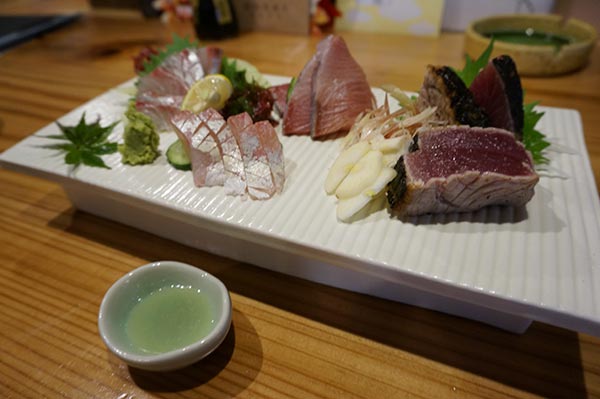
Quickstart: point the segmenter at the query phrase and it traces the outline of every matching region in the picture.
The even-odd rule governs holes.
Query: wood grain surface
[[[535,322],[524,335],[516,335],[464,319],[319,285],[206,253],[74,209],[60,187],[54,183],[0,169],[0,397],[138,398],[155,397],[226,398],[305,398],[480,397],[487,398],[544,396],[572,398],[600,396],[600,339]],[[186,30],[181,26],[166,26],[155,20],[149,22],[134,14],[91,11],[83,1],[51,2],[87,12],[80,21],[0,55],[0,152],[76,107],[133,76],[131,59],[144,45],[165,45],[172,29]],[[197,265],[220,278],[230,290],[233,304],[233,326],[223,345],[207,358],[190,367],[171,373],[151,373],[129,368],[108,352],[97,332],[97,314],[102,297],[111,284],[128,271],[144,263],[161,259],[173,259]],[[462,65],[462,34],[445,34],[438,39],[348,33],[343,36],[373,86],[389,82],[409,91],[419,89],[426,63]],[[528,100],[541,100],[543,105],[579,109],[596,181],[600,183],[600,51],[596,47],[589,66],[573,74],[545,79],[523,78]],[[252,33],[218,43],[228,55],[252,61],[262,72],[296,76],[314,50],[318,37]],[[32,10],[18,1],[5,1],[0,7],[0,13]],[[29,1],[31,7],[45,2]]]

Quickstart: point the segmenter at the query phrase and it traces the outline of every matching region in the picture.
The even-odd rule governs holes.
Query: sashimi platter
[[[600,208],[578,111],[525,104],[517,64],[506,54],[491,58],[493,42],[476,61],[469,58],[463,70],[443,65],[423,65],[423,85],[417,93],[407,93],[392,83],[373,88],[342,37],[331,34],[319,43],[312,58],[292,77],[265,75],[245,60],[228,57],[221,49],[178,38],[164,49],[145,48],[135,59],[136,77],[79,107],[1,154],[1,166],[60,182],[75,207],[209,252],[313,281],[478,320],[513,332],[522,332],[535,320],[600,336]]]

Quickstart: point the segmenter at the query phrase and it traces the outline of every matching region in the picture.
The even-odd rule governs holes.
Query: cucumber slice
[[[229,58],[230,61],[235,61],[236,71],[245,71],[245,75],[246,81],[250,83],[254,83],[264,88],[268,88],[270,86],[270,82],[263,76],[255,66],[246,61],[242,59],[236,58]]]
[[[177,140],[171,144],[167,150],[166,154],[168,162],[177,169],[182,170],[191,170],[191,163],[183,144],[180,140]]]

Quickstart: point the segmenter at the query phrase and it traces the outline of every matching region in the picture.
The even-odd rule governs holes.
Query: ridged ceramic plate
[[[191,173],[174,170],[162,155],[153,165],[131,167],[121,164],[119,153],[103,157],[111,169],[81,167],[73,173],[64,163],[62,156],[40,146],[51,142],[39,136],[58,132],[56,125],[51,124],[3,153],[0,160],[4,167],[51,179],[61,183],[77,208],[119,221],[192,246],[275,270],[332,285],[418,305],[479,320],[514,331],[523,331],[532,319],[600,336],[600,210],[597,190],[586,149],[579,114],[572,109],[542,108],[546,113],[539,126],[560,151],[549,152],[553,177],[542,175],[533,200],[523,209],[492,207],[474,213],[425,216],[403,221],[391,218],[386,210],[379,211],[351,224],[336,221],[334,199],[324,194],[323,183],[329,167],[339,152],[339,141],[314,142],[308,137],[282,137],[286,166],[286,183],[283,193],[267,201],[254,201],[226,195],[222,187],[200,188],[193,186]],[[121,120],[129,95],[123,90],[133,83],[128,83],[106,93],[61,118],[62,124],[75,124],[85,110],[89,119],[100,116],[103,124]],[[162,153],[176,137],[172,132],[161,134]],[[124,124],[119,124],[110,139],[120,141]],[[289,80],[271,76],[273,84]],[[375,89],[379,101],[384,95]]]

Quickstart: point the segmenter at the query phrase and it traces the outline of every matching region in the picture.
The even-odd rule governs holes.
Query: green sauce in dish
[[[491,31],[484,33],[484,36],[491,38],[494,37],[497,41],[510,42],[508,43],[531,45],[541,45],[554,46],[558,48],[564,45],[570,44],[573,40],[569,37],[537,31],[531,28],[523,30],[501,30]]]
[[[175,286],[169,286],[153,292],[145,298],[141,298],[131,311],[126,321],[125,329],[127,336],[133,345],[143,352],[157,354],[181,348],[200,340],[210,332],[215,322],[214,312],[207,298],[198,290],[189,287]]]

